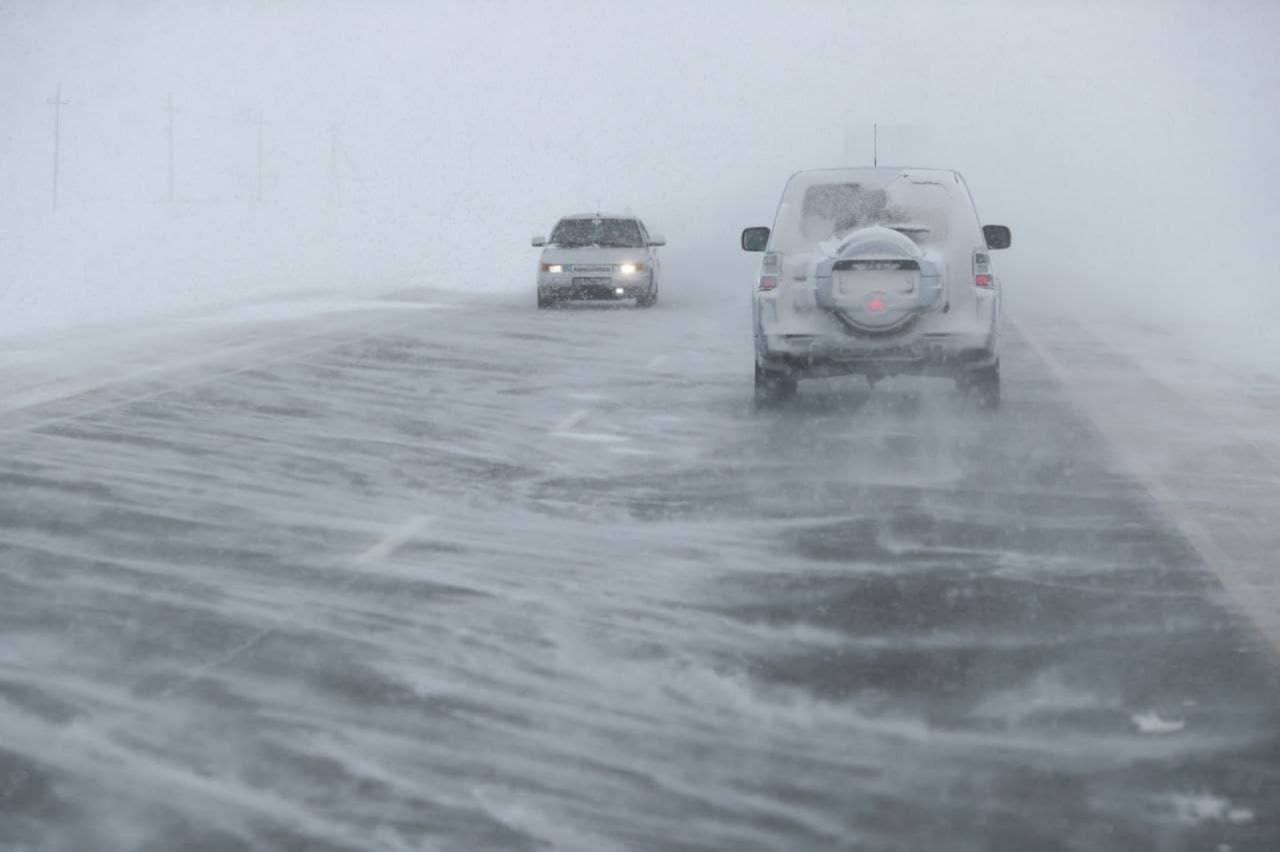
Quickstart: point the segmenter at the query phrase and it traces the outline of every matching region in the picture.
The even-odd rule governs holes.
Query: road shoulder
[[[1099,334],[1060,316],[1051,317],[1019,316],[1012,325],[1054,373],[1110,445],[1119,461],[1140,479],[1163,514],[1178,528],[1225,587],[1237,609],[1246,615],[1275,651],[1280,651],[1280,580],[1275,567],[1280,548],[1280,440],[1256,427],[1268,419],[1261,400],[1232,392],[1229,383],[1172,383],[1167,374],[1158,379],[1135,357],[1107,345]]]

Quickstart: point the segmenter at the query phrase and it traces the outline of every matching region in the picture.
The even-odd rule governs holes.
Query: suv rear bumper
[[[952,377],[995,364],[998,359],[994,335],[982,336],[939,334],[923,334],[899,340],[869,341],[851,346],[847,339],[834,341],[822,337],[792,336],[774,336],[757,340],[757,362],[764,369],[789,373],[798,378],[857,374],[883,376],[899,374]]]

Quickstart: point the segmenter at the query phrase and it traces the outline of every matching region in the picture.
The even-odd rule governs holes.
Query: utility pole
[[[174,129],[174,115],[176,111],[173,105],[172,95],[170,94],[167,99],[165,110],[167,114],[168,177],[168,201],[172,204],[175,199],[175,152]]]
[[[328,127],[330,138],[330,150],[329,173],[331,203],[336,206],[340,201],[339,143],[340,124],[332,122]]]
[[[878,167],[878,124],[873,124],[873,167]]]
[[[54,142],[52,180],[52,209],[56,212],[58,205],[60,168],[60,118],[62,106],[69,105],[69,101],[62,99],[61,94],[62,85],[59,81],[55,96],[46,102],[54,108]]]
[[[257,203],[261,204],[263,200],[264,174],[264,120],[263,111],[259,109],[255,117],[256,133],[256,162],[257,166],[255,199]]]

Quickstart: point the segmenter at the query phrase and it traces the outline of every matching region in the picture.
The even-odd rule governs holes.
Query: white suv
[[[785,186],[772,228],[747,228],[742,235],[743,250],[764,252],[754,296],[756,400],[768,405],[791,397],[802,377],[861,374],[873,384],[884,376],[907,374],[951,377],[986,408],[999,403],[999,327],[1001,295],[988,252],[1010,246],[1010,229],[996,225],[981,226],[969,190],[959,173],[947,170],[863,168],[798,172]]]
[[[634,299],[638,307],[649,307],[656,303],[659,291],[660,260],[656,248],[666,244],[661,236],[651,236],[641,221],[633,216],[611,216],[595,213],[570,216],[560,219],[549,238],[533,237],[532,246],[543,247],[537,279],[537,302],[539,309],[570,299],[595,300]]]

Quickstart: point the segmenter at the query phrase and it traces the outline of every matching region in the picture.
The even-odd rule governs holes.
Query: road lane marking
[[[1150,712],[1130,715],[1131,720],[1136,727],[1139,733],[1146,735],[1165,735],[1180,732],[1186,728],[1185,721],[1173,719],[1165,719],[1155,712]]]
[[[550,431],[553,433],[566,433],[582,423],[591,415],[591,409],[580,409],[570,414],[554,426]]]
[[[428,515],[419,515],[411,518],[380,541],[357,557],[357,563],[367,563],[385,560],[391,556],[400,548],[433,522],[434,518]]]
[[[625,437],[602,434],[588,435],[572,431],[590,417],[593,412],[593,408],[582,408],[571,413],[551,428],[548,433],[555,435],[601,441],[627,441]],[[574,399],[589,400],[600,402],[606,401],[610,398],[603,395],[591,393],[578,393],[569,395]],[[655,370],[668,360],[668,356],[664,353],[658,353],[647,362],[646,369]]]
[[[607,433],[567,432],[565,433],[558,433],[563,437],[578,440],[599,443],[624,443],[630,440],[628,437]]]
[[[173,683],[159,691],[159,695],[167,697],[187,687],[213,670],[233,663],[285,628],[285,623],[259,628],[247,638],[215,658],[188,670],[175,678]],[[418,515],[412,517],[365,551],[356,557],[356,564],[368,564],[387,559],[434,521],[434,517],[429,515]],[[341,590],[349,587],[362,578],[363,574],[353,572],[345,579],[330,586],[330,590]]]

